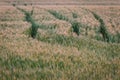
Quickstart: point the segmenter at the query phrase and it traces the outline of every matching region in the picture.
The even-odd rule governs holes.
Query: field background
[[[47,1],[41,0],[26,0],[26,2],[19,0],[0,0],[0,58],[0,80],[120,80],[120,11],[119,0],[101,0],[100,5],[74,5],[76,4],[69,5],[63,4],[65,5],[49,5],[45,3],[45,5],[36,5],[26,4],[32,1],[32,3],[37,2],[50,2],[50,0],[45,0]],[[93,4],[97,4],[97,0],[64,0],[64,2],[76,3],[83,2],[86,4],[89,3]],[[37,32],[35,39],[31,37],[31,27],[39,26]],[[109,35],[109,41],[103,39],[103,34]],[[100,32],[101,26],[104,33]],[[62,0],[58,0],[55,2],[63,2]],[[51,0],[53,2],[56,0]],[[18,5],[18,3],[21,4],[22,5]],[[108,39],[106,36],[105,39]],[[31,14],[28,16],[26,15]],[[112,4],[115,3],[115,5]]]
[[[120,5],[120,0],[98,0],[100,1],[96,0],[0,0],[0,3],[4,4],[2,3],[7,4],[14,4],[14,3],[18,5],[19,4],[20,5],[27,4],[31,5],[29,4],[40,5],[47,5],[45,4],[52,5],[59,5],[57,4],[62,5],[74,5],[72,4],[79,5]]]

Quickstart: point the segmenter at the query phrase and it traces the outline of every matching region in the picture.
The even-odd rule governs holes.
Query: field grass
[[[2,6],[0,9],[0,80],[120,80],[120,46],[119,39],[120,41],[119,28],[119,15],[119,7],[94,7],[60,7],[52,6],[54,7],[47,6],[43,7],[35,6],[34,7],[28,6],[16,6],[25,11],[23,12],[16,7],[10,6]],[[108,43],[102,40],[103,39],[101,33],[98,32],[101,24],[95,15],[90,11],[94,12],[104,21],[104,25],[111,35],[115,35],[115,42]],[[36,37],[32,38],[29,31],[33,24],[31,21],[32,20],[39,26],[37,32]],[[110,19],[115,25],[114,29],[107,24]],[[78,25],[81,25],[79,31],[78,29]],[[102,39],[95,39],[96,36]],[[117,12],[116,13],[112,12],[111,9]],[[109,11],[104,12],[104,9],[106,9]],[[28,17],[25,12],[29,13]],[[78,36],[75,32],[79,32]],[[109,15],[112,13],[115,15]],[[114,19],[118,19],[115,21],[114,23]],[[76,22],[73,24],[71,23]],[[75,29],[72,28],[75,27]]]

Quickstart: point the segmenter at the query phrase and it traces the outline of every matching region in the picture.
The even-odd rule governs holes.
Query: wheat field
[[[3,5],[0,6],[0,80],[120,80],[120,6],[105,6],[91,5],[87,6],[71,5],[44,5],[29,5],[10,5],[9,6]],[[68,1],[70,0],[66,0],[66,2]],[[79,1],[81,0],[74,0]],[[35,1],[41,1],[37,0]],[[10,0],[5,0],[8,1]]]

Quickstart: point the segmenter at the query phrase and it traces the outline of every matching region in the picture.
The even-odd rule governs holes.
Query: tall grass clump
[[[63,20],[68,21],[69,19],[65,16],[58,12],[53,10],[48,10],[48,12],[54,16],[56,18],[60,20]]]
[[[112,43],[120,43],[120,33],[118,31],[115,35],[111,35],[110,39]]]
[[[110,37],[109,32],[108,32],[102,19],[100,19],[100,24],[101,22],[100,26],[100,30],[99,30],[103,37],[104,41],[110,42]]]
[[[24,6],[27,6],[27,3],[24,3]]]
[[[119,44],[120,42],[120,33],[118,32],[117,31],[116,37],[117,39],[116,40]]]
[[[25,15],[25,18],[27,22],[33,22],[33,20],[31,14],[28,12],[24,11]]]
[[[78,18],[78,15],[76,13],[72,13],[73,18]]]
[[[34,10],[34,6],[33,8],[32,6],[31,15],[33,15]]]
[[[71,23],[73,31],[74,32],[79,36],[80,34],[80,30],[81,24],[79,22],[70,20],[65,16],[61,14],[56,11],[50,10],[47,11],[54,16],[56,18],[60,20],[64,20],[70,23]],[[77,14],[73,13],[73,17],[76,18],[77,18]]]
[[[31,25],[31,26],[29,34],[30,33],[29,35],[33,38],[35,38],[36,37],[39,25],[36,23],[35,22],[33,18],[32,19],[33,10],[33,8],[31,12],[28,12],[22,9],[18,8],[20,10],[23,12],[24,12],[26,21],[32,24]]]
[[[12,4],[15,8],[16,4],[15,3]]]
[[[72,24],[73,32],[75,32],[79,37],[80,33],[80,27],[82,26],[79,22],[75,21],[72,21],[71,24]]]
[[[39,25],[34,22],[33,20],[31,23],[32,24],[31,29],[31,33],[30,33],[32,38],[35,38],[36,37],[39,26]]]
[[[106,28],[105,24],[103,20],[100,16],[93,12],[92,13],[96,20],[98,20],[100,24],[99,32],[101,33],[104,41],[110,42],[110,37],[109,33]]]
[[[26,17],[26,21],[30,22],[31,24],[31,29],[30,34],[32,38],[35,38],[37,34],[37,31],[39,26],[40,25],[36,24],[31,15],[31,13],[27,12],[25,12]]]

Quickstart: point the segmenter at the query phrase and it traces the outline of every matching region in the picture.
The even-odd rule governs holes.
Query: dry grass
[[[38,31],[37,39],[33,39],[31,38],[26,34],[28,29],[31,27],[31,24],[25,21],[25,15],[14,7],[0,7],[0,79],[3,80],[35,80],[33,79],[40,80],[38,79],[45,80],[88,80],[86,79],[93,80],[119,80],[120,78],[120,52],[119,54],[120,48],[120,44],[114,43],[108,43],[100,41],[94,40],[93,38],[89,37],[88,36],[94,36],[95,32],[94,28],[98,29],[99,27],[99,23],[90,12],[85,10],[85,9],[78,7],[58,7],[60,8],[54,7],[42,7],[34,6],[34,11],[32,16],[39,25],[43,25],[45,26],[39,28]],[[70,21],[60,20],[56,18],[47,11],[49,10],[55,10],[59,12],[63,15],[69,18],[69,20],[75,20],[84,25],[85,25],[80,29],[84,31],[80,33],[83,36],[74,36],[74,34],[71,29],[71,25]],[[90,8],[86,7],[89,9],[96,12],[97,13],[104,19],[104,15],[109,17],[106,18],[113,16],[111,15],[106,15],[110,13],[102,14],[103,11],[99,12],[98,7],[92,8]],[[32,9],[32,7],[21,7],[23,6],[19,7],[22,8],[30,12]],[[85,29],[86,25],[89,27],[87,38],[85,35]],[[119,8],[113,8],[118,14],[119,17]],[[77,18],[73,18],[73,12],[77,14]],[[110,28],[111,32],[112,34],[112,28]],[[104,9],[104,8],[100,8],[100,10]],[[107,7],[108,11],[110,10]],[[111,9],[110,12],[112,12]],[[5,16],[8,15],[10,16]],[[40,18],[43,17],[42,19]]]
[[[15,21],[24,20],[24,14],[22,13],[14,7],[10,6],[1,6],[0,9],[0,21]]]
[[[120,7],[119,6],[113,7],[109,6],[103,7],[105,6],[98,7],[100,6],[92,7],[93,6],[89,7],[90,8],[86,7],[87,8],[99,14],[103,19],[104,20],[107,27],[109,31],[113,34],[115,34],[115,33],[120,31],[120,22],[119,24],[120,20],[120,17],[117,16],[120,16],[120,12],[118,11],[120,11]]]

